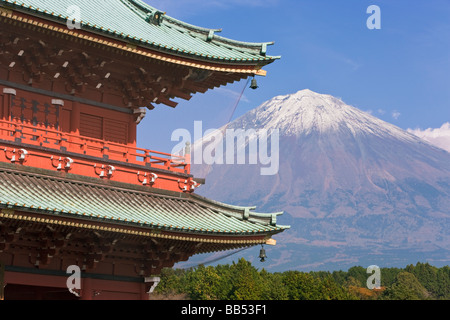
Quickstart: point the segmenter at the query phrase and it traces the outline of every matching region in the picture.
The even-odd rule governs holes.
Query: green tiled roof
[[[193,59],[234,64],[250,64],[265,65],[280,57],[266,56],[267,46],[273,43],[250,43],[231,40],[216,35],[221,30],[207,29],[194,26],[165,15],[159,23],[154,22],[153,16],[160,11],[148,5],[141,0],[30,0],[0,0],[0,5],[6,6],[16,10],[27,12],[38,16],[65,24],[69,18],[73,19],[68,7],[75,5],[80,8],[81,28],[130,42],[134,42],[138,45],[180,56],[185,56]]]
[[[153,192],[139,186],[127,188],[127,185],[114,186],[88,179],[64,178],[49,174],[12,170],[1,166],[0,171],[0,208],[8,208],[16,210],[37,212],[38,213],[107,222],[121,223],[165,231],[199,234],[224,235],[225,236],[275,234],[280,232],[290,227],[276,225],[277,214],[260,214],[252,212],[252,208],[238,207],[227,205],[212,201],[196,195],[180,193]]]

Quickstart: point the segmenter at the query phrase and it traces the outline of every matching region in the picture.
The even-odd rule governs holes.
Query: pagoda
[[[290,227],[277,225],[277,218],[281,213],[267,214],[257,213],[254,207],[240,207],[221,203],[196,195],[195,190],[203,181],[192,176],[190,170],[190,151],[188,146],[183,156],[139,148],[136,143],[137,127],[149,111],[162,104],[173,108],[177,106],[175,99],[189,100],[194,94],[267,73],[262,68],[280,58],[267,55],[268,43],[248,43],[231,40],[218,35],[220,30],[200,28],[175,19],[139,0],[78,1],[0,0],[0,299],[13,300],[28,299],[47,300],[60,299],[102,300],[121,299],[146,300],[157,284],[162,268],[170,268],[196,254],[221,251],[274,243],[272,236]],[[79,286],[68,287],[69,270],[74,267],[80,269]]]

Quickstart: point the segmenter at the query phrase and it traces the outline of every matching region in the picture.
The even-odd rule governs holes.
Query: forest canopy
[[[358,266],[353,267],[346,271],[316,271],[312,272],[290,271],[271,273],[263,269],[259,270],[246,260],[242,258],[231,264],[212,266],[201,265],[195,268],[187,269],[164,269],[161,275],[161,281],[152,296],[155,299],[218,300],[446,300],[450,299],[450,268],[446,266],[439,268],[433,266],[428,263],[419,263],[401,268],[381,268],[381,288],[371,290],[367,288],[367,280],[370,275],[365,268]]]

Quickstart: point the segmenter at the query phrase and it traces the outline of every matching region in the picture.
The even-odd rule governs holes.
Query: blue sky
[[[147,114],[138,131],[138,146],[169,153],[176,142],[170,142],[171,134],[177,128],[193,129],[194,121],[203,120],[205,129],[218,127],[254,108],[274,96],[293,93],[307,88],[317,92],[340,97],[345,102],[404,129],[428,129],[439,128],[450,121],[450,0],[411,1],[401,0],[246,0],[209,1],[191,0],[144,0],[149,4],[176,18],[202,27],[223,29],[221,36],[247,42],[276,42],[267,52],[271,55],[281,55],[282,59],[265,68],[268,72],[267,78],[258,77],[260,88],[256,90],[246,89],[242,100],[237,99],[247,82],[241,82],[203,94],[198,94],[189,102],[181,101],[176,110],[162,105]],[[368,30],[366,22],[370,15],[366,11],[371,4],[381,8],[381,30]],[[450,127],[442,127],[443,134],[450,134]],[[237,103],[236,113],[232,112]]]

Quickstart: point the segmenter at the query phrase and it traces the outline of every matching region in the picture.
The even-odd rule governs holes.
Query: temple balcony
[[[156,188],[182,192],[192,192],[197,184],[190,174],[190,154],[179,156],[170,154],[82,136],[40,126],[16,121],[0,120],[0,161],[14,164],[58,171],[62,174],[73,174],[126,183],[137,184]]]

